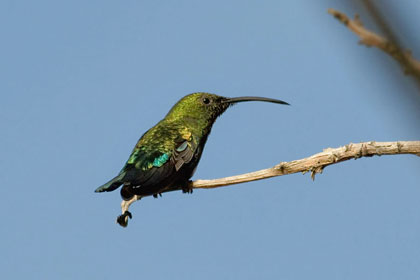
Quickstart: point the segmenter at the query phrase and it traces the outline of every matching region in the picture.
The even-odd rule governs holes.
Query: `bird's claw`
[[[121,226],[123,227],[127,227],[128,223],[128,218],[132,219],[132,215],[131,212],[127,211],[125,211],[124,214],[123,214],[119,216],[118,217],[116,222]]]
[[[187,182],[182,185],[181,186],[182,192],[185,193],[192,194],[193,192],[192,182],[193,181],[189,180]]]
[[[182,192],[185,193],[187,193],[192,194],[193,192],[193,188],[191,187],[184,187],[183,189],[182,187]]]

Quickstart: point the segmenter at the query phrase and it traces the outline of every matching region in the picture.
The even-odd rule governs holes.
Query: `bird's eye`
[[[210,104],[211,100],[210,99],[205,97],[205,98],[202,99],[202,102],[206,105]]]

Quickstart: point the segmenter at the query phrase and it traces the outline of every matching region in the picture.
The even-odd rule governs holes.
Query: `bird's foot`
[[[157,196],[162,197],[162,194],[160,193],[155,193],[157,194],[153,194],[154,199],[155,198],[157,198],[159,197]]]
[[[183,186],[182,187],[182,191],[183,193],[187,193],[192,194],[193,192],[193,187],[191,186],[191,182],[193,181],[189,181]]]
[[[123,227],[127,227],[128,223],[128,218],[132,219],[132,215],[131,212],[127,211],[125,211],[124,214],[123,214],[119,216],[118,217],[116,221],[119,225]]]

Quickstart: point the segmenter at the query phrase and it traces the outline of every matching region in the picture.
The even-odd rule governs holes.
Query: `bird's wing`
[[[195,146],[193,142],[190,142],[186,140],[185,140],[178,144],[173,153],[173,156],[171,157],[171,161],[173,161],[176,172],[177,171],[185,164],[190,162],[193,157],[195,149]]]
[[[166,152],[156,151],[151,152],[140,146],[133,151],[124,169],[125,173],[124,181],[130,183],[130,185],[140,188],[146,188],[159,185],[159,184],[170,176],[179,171],[184,164],[189,163],[192,159],[196,148],[193,141],[189,141],[181,138],[175,140],[176,144],[175,149]]]

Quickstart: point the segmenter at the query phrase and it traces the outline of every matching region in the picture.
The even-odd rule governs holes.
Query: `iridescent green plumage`
[[[96,190],[96,192],[112,191],[122,185],[121,194],[124,199],[128,200],[134,195],[142,196],[155,195],[176,188],[181,188],[189,193],[188,182],[192,176],[199,161],[205,144],[214,122],[229,106],[235,103],[245,101],[264,101],[282,104],[288,104],[279,100],[257,97],[228,98],[208,93],[194,93],[184,97],[174,105],[165,118],[145,133],[137,143],[125,165],[117,176]]]

